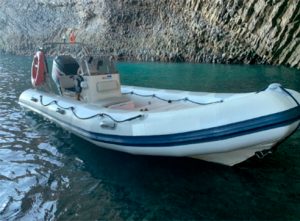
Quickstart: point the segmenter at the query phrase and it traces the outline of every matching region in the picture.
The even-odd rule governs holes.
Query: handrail
[[[59,49],[61,50],[70,49],[70,53],[74,52],[74,48],[76,47],[80,47],[80,49],[84,54],[84,56],[89,56],[91,53],[90,49],[91,47],[87,44],[79,42],[70,43],[68,42],[46,42],[42,44],[42,48],[41,49],[46,53],[48,53],[51,49],[55,49],[56,46],[61,46],[59,47],[66,46],[62,48]],[[72,50],[73,48],[73,52]]]
[[[74,52],[78,54],[82,51],[83,52],[83,56],[87,57],[90,56],[98,56],[111,57],[115,57],[115,55],[110,51],[109,51],[102,49],[96,48],[91,45],[85,43],[79,42],[69,43],[71,42],[44,42],[40,48],[42,50],[46,53],[50,52],[52,50],[50,49],[55,49],[55,47],[61,47],[58,49],[62,50],[66,50],[67,49],[70,54],[74,54]],[[80,50],[75,50],[78,49]]]
[[[82,73],[85,69],[87,72],[89,76],[90,74],[91,76],[88,63],[87,65],[87,60],[88,60],[92,57],[98,57],[105,58],[105,57],[109,58],[110,62],[115,62],[111,53],[105,53],[105,51],[102,51],[98,49],[96,49],[89,45],[85,43],[79,42],[69,43],[71,42],[46,42],[41,45],[43,46],[38,49],[43,51],[46,55],[70,55],[75,58],[78,62],[80,66]]]

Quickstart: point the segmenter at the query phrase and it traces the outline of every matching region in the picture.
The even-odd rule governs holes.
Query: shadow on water
[[[280,156],[274,155],[263,160],[253,159],[234,167],[229,167],[197,160],[186,158],[152,157],[136,156],[103,149],[93,145],[74,136],[70,136],[75,144],[72,148],[76,156],[84,162],[84,170],[89,172],[91,176],[100,181],[99,186],[94,188],[90,194],[95,197],[95,205],[91,208],[86,208],[86,212],[92,210],[101,211],[103,199],[98,194],[99,189],[108,193],[109,204],[112,214],[107,214],[109,218],[116,217],[127,220],[140,220],[144,219],[157,220],[193,220],[198,219],[213,220],[217,219],[254,220],[268,219],[279,220],[299,217],[300,213],[297,206],[299,199],[299,194],[292,192],[300,187],[295,183],[295,177],[284,179],[286,172],[292,173],[296,169],[291,163],[287,165],[280,164]]]

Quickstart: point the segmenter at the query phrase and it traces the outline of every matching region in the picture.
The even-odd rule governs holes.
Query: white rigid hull
[[[23,106],[46,117],[79,136],[99,146],[133,154],[164,156],[183,156],[199,158],[205,160],[230,165],[239,163],[252,156],[258,151],[268,149],[292,133],[298,127],[300,114],[298,102],[300,98],[298,92],[283,89],[275,85],[258,93],[236,94],[218,94],[175,91],[123,86],[122,91],[128,99],[139,102],[144,99],[147,106],[128,110],[106,108],[106,104],[101,101],[90,104],[84,103],[68,98],[50,94],[31,89],[25,91],[20,95],[19,103]],[[158,97],[174,100],[186,97],[195,102],[182,101],[174,102],[156,101]],[[150,92],[157,95],[154,97],[138,97],[137,94],[146,96]],[[204,100],[210,105],[200,105]]]

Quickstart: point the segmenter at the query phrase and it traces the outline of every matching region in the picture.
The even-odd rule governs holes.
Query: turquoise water
[[[287,87],[295,88],[296,89],[300,87],[300,70],[279,66],[279,67],[259,65],[234,65],[212,64],[187,64],[143,63],[119,63],[118,67],[121,73],[122,81],[123,84],[137,85],[142,86],[175,89],[198,91],[231,92],[245,92],[262,89],[272,82],[278,82]]]
[[[300,220],[300,135],[299,131],[278,147],[278,151],[262,160],[252,159],[233,168],[186,158],[170,158],[135,156],[99,148],[69,133],[52,123],[34,114],[24,112],[17,103],[18,97],[23,90],[31,87],[30,74],[31,58],[27,57],[0,55],[0,220],[151,220]],[[300,70],[282,67],[235,65],[142,63],[119,63],[118,66],[123,84],[142,86],[197,91],[235,92],[256,91],[265,88],[269,83],[278,82],[285,86],[300,91]]]

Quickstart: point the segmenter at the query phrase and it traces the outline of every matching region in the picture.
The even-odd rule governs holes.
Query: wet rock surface
[[[94,47],[107,51],[116,55],[121,59],[156,61],[163,61],[182,62],[180,61],[223,63],[247,63],[280,64],[300,68],[300,0],[214,0],[210,1],[198,0],[169,1],[165,0],[146,0],[142,1],[132,0],[50,0],[3,0],[0,4],[0,47],[2,51],[20,54],[32,54],[35,48],[43,42],[62,41],[63,35],[68,36],[71,30],[75,29],[78,41],[90,44]]]

